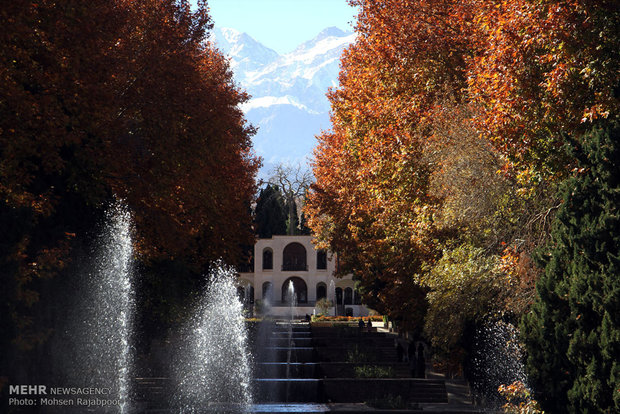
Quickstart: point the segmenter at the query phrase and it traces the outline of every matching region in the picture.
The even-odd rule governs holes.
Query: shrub
[[[531,398],[531,395],[529,391],[522,382],[517,381],[509,385],[502,385],[498,388],[498,392],[508,401],[502,406],[504,413],[511,414],[543,414],[543,412],[540,408],[538,402]]]
[[[347,352],[346,362],[355,363],[361,363],[374,362],[376,361],[376,357],[372,350],[364,347],[362,347],[356,344],[353,348]]]
[[[323,316],[327,316],[330,310],[333,306],[333,302],[326,298],[322,298],[317,301],[315,306],[318,310],[320,315]]]
[[[357,378],[390,378],[394,376],[394,372],[392,367],[385,367],[374,365],[364,365],[362,366],[358,366],[354,368],[354,376]]]

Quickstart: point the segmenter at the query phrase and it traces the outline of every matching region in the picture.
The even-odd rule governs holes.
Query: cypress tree
[[[282,195],[278,187],[274,185],[268,184],[265,188],[261,190],[257,202],[255,213],[255,217],[256,231],[259,238],[269,238],[275,235],[282,235],[286,234],[287,228],[287,219]]]
[[[298,216],[297,207],[296,203],[294,199],[289,199],[291,200],[287,200],[287,205],[288,217],[286,221],[287,235],[295,235],[299,234],[299,223]]]
[[[602,127],[593,128],[575,152],[580,173],[567,180],[561,187],[562,204],[555,219],[549,253],[545,260],[545,272],[537,284],[538,298],[522,322],[522,330],[528,351],[528,372],[544,409],[551,412],[594,413],[620,412],[620,366],[618,360],[620,348],[620,130],[617,120]]]

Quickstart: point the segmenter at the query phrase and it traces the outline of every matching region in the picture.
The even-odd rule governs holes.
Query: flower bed
[[[325,321],[325,322],[329,321],[334,322],[332,321],[343,322],[357,322],[361,319],[366,322],[370,319],[371,321],[376,322],[382,322],[384,318],[380,315],[376,315],[364,317],[339,316],[327,316],[321,315],[319,316],[313,316],[313,322],[321,322]]]

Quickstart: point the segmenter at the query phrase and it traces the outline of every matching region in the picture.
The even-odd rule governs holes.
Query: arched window
[[[318,282],[316,286],[316,299],[317,301],[323,298],[326,298],[327,294],[327,288],[325,283],[321,282]]]
[[[317,269],[319,270],[323,270],[327,269],[327,252],[324,250],[318,250],[317,253]]]
[[[306,250],[302,244],[298,243],[290,243],[284,248],[283,253],[283,258],[282,271],[307,271]]]
[[[272,270],[273,268],[273,251],[269,248],[265,248],[263,251],[263,262],[262,266],[263,270]]]
[[[335,289],[336,299],[336,304],[341,305],[343,300],[343,292],[342,288],[339,287]]]
[[[272,301],[273,297],[273,286],[272,282],[264,282],[262,286],[262,298],[263,300]]]
[[[356,290],[354,290],[354,304],[357,305],[361,305],[361,298],[360,293]]]
[[[290,284],[292,283],[297,304],[303,304],[307,303],[307,286],[305,282],[301,278],[297,277],[293,277],[286,279],[282,286],[282,293],[281,297],[283,303],[290,303]]]
[[[347,305],[351,305],[353,302],[353,289],[349,287],[348,287],[344,289],[344,304]]]

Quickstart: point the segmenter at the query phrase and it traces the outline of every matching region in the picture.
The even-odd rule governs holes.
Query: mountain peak
[[[329,27],[324,29],[312,39],[301,44],[290,54],[293,55],[300,55],[313,50],[321,53],[329,49],[335,48],[340,49],[343,44],[348,44],[354,39],[354,34],[345,32],[337,27]]]
[[[241,106],[249,122],[259,128],[253,140],[256,153],[265,159],[264,172],[284,160],[302,160],[309,155],[316,144],[315,135],[329,127],[329,103],[325,95],[329,87],[337,86],[341,52],[356,38],[354,33],[344,31],[336,27],[329,27],[319,32],[314,38],[300,45],[294,51],[281,55],[259,43],[248,35],[235,30],[215,27],[214,36],[218,46],[230,59],[231,68],[235,74],[235,81],[253,97]]]
[[[323,39],[329,37],[343,37],[349,34],[345,32],[337,27],[333,26],[322,30],[315,38],[315,40],[318,40]]]

